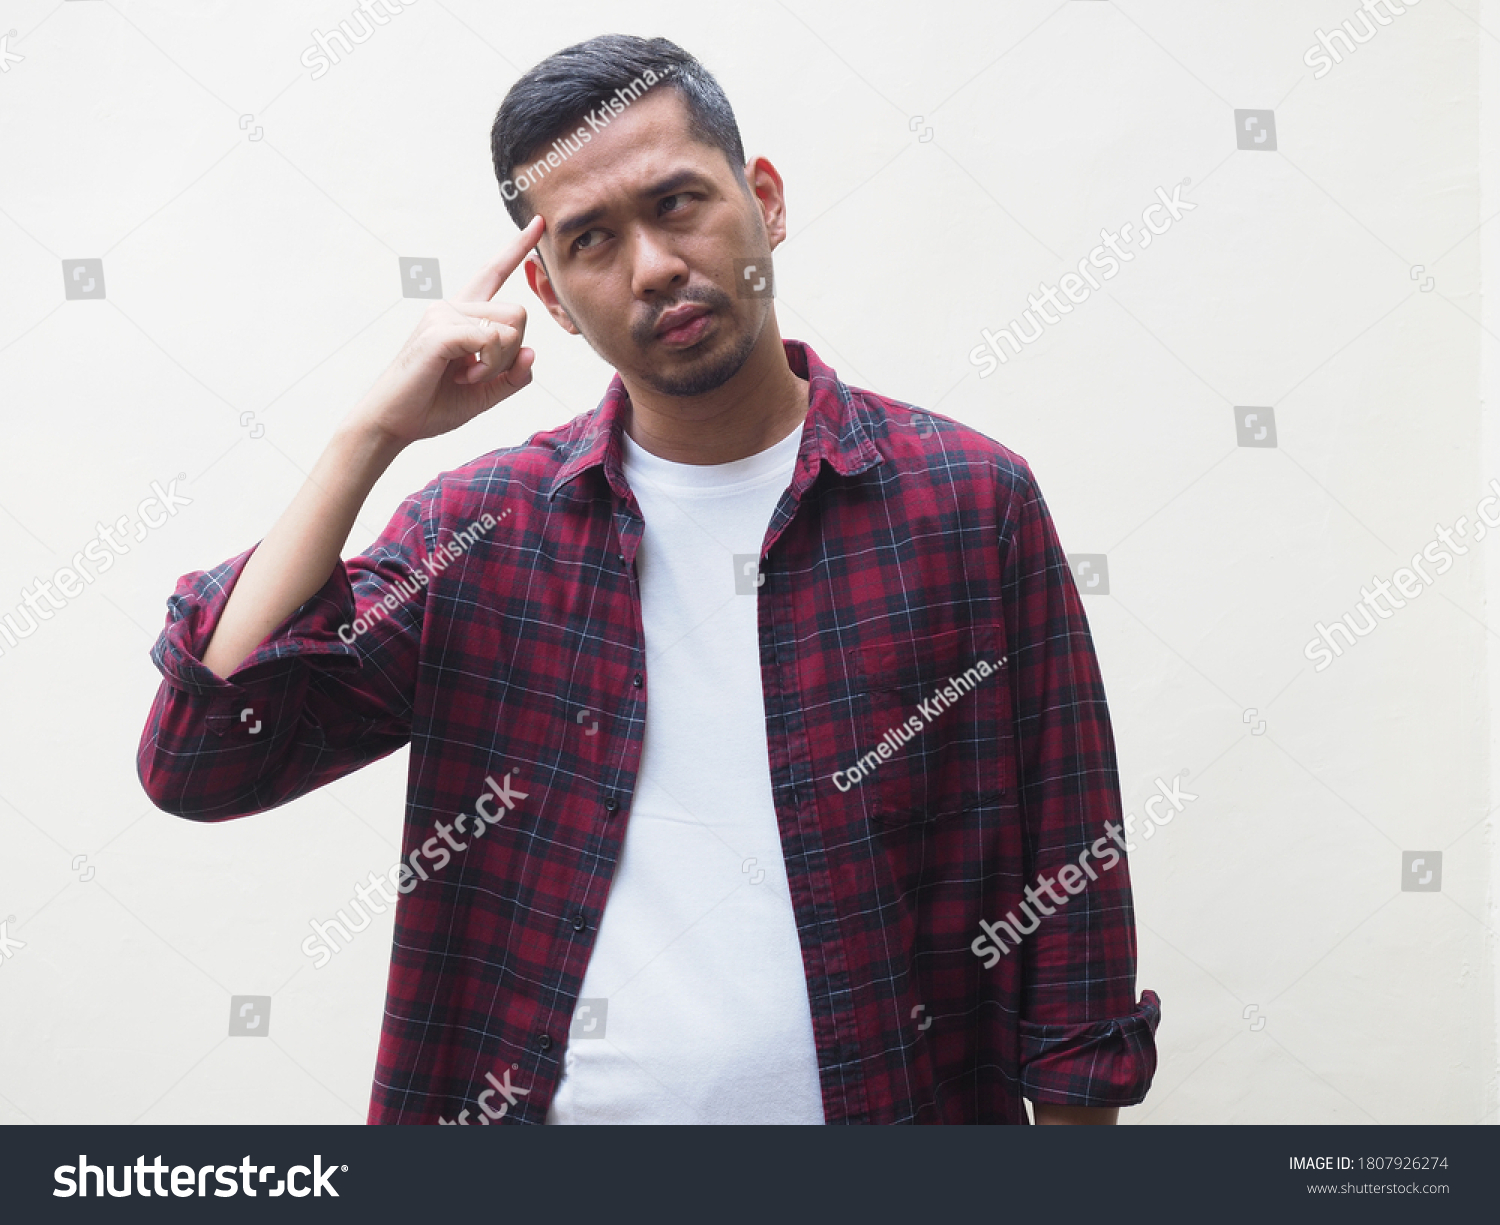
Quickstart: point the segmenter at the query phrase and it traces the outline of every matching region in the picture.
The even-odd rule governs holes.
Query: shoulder
[[[500,448],[479,456],[458,467],[439,473],[423,490],[413,495],[422,505],[424,516],[450,524],[460,521],[482,522],[486,515],[498,521],[501,515],[530,506],[545,506],[562,468],[590,441],[598,408],[580,414],[565,424],[536,433],[521,444]]]
[[[1023,504],[1036,493],[1035,477],[1026,459],[997,440],[949,416],[864,389],[848,387],[853,410],[893,473],[917,474],[934,483],[945,479],[956,485],[985,485],[994,490],[994,495],[1000,503]]]

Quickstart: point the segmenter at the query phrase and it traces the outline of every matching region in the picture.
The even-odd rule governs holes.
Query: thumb
[[[532,380],[532,373],[536,355],[531,347],[523,347],[519,351],[510,368],[496,378],[496,382],[506,385],[508,395],[529,385]]]

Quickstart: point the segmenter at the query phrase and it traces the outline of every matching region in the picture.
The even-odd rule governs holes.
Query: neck
[[[809,407],[809,384],[790,370],[773,316],[768,322],[751,354],[739,371],[723,385],[698,397],[670,397],[646,389],[622,375],[631,402],[624,426],[630,438],[648,452],[673,462],[704,465],[726,463],[758,453],[784,438],[803,422]]]

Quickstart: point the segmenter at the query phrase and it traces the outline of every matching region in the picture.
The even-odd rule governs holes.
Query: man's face
[[[625,377],[666,396],[695,396],[712,390],[731,378],[748,359],[770,314],[770,299],[738,295],[735,259],[765,260],[782,238],[779,177],[764,159],[758,160],[759,201],[747,194],[721,151],[691,138],[685,106],[675,90],[660,86],[636,100],[528,190],[527,200],[547,221],[541,245],[547,269],[528,261],[527,278],[554,318],[568,331],[583,335],[596,352]],[[532,152],[529,166],[548,151]]]

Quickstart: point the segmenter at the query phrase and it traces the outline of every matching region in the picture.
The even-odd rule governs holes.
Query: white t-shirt
[[[636,560],[646,644],[647,698],[642,760],[619,862],[580,993],[580,1009],[565,1051],[564,1074],[547,1116],[547,1123],[824,1123],[824,1114],[805,978],[772,798],[758,645],[756,567],[770,517],[793,472],[801,426],[778,443],[752,456],[718,465],[684,465],[655,456],[624,435],[624,470],[646,522]]]

